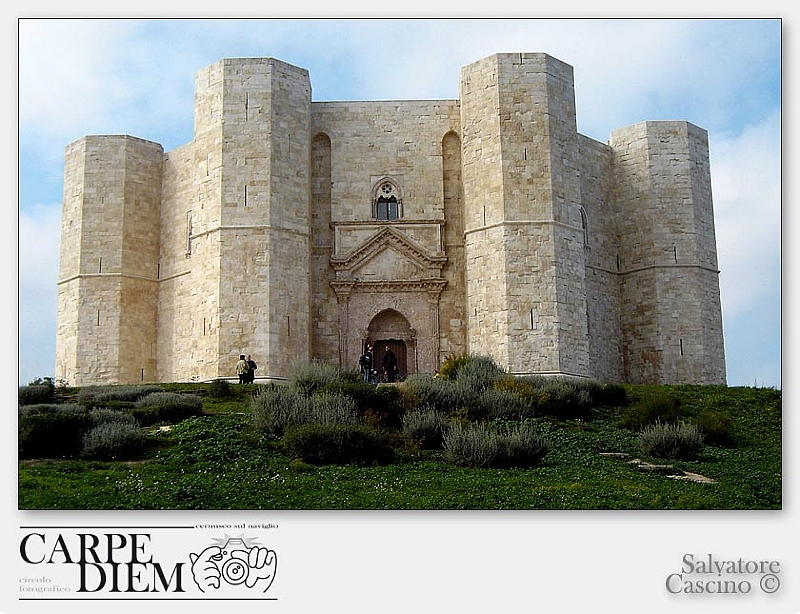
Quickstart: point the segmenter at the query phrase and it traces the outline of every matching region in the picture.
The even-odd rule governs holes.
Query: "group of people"
[[[236,366],[236,370],[240,384],[249,383],[253,383],[254,381],[257,365],[248,353],[247,357],[243,354],[239,356],[239,360]]]
[[[382,372],[382,376],[386,382],[396,382],[398,375],[398,361],[396,356],[389,346],[386,346],[381,362]],[[368,344],[359,359],[359,365],[364,382],[371,383],[377,379],[377,372],[374,368],[374,361],[372,347]]]
[[[255,372],[258,367],[250,355],[241,354],[236,365],[236,372],[238,376],[240,384],[253,383],[255,378]],[[387,382],[393,382],[397,381],[398,375],[398,361],[396,356],[389,346],[386,346],[381,362],[383,380]],[[367,345],[364,352],[359,359],[359,365],[364,382],[373,383],[377,380],[377,372],[374,368],[372,347]]]

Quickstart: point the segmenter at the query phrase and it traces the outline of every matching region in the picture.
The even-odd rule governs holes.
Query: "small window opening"
[[[379,196],[376,205],[376,215],[377,219],[382,220],[389,221],[398,219],[398,203],[396,197],[392,196],[388,199],[383,196]]]
[[[582,237],[583,245],[588,245],[588,220],[586,212],[584,208],[580,206],[580,213],[582,233]]]
[[[386,221],[391,221],[396,220],[402,217],[402,199],[398,189],[392,181],[384,180],[378,186],[374,194],[374,200],[373,215],[377,220]]]

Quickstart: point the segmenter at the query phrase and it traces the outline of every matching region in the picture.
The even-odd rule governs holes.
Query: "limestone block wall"
[[[61,254],[59,273],[59,318],[56,353],[56,377],[73,384],[156,381],[156,333],[159,215],[163,149],[158,144],[126,136],[91,136],[69,145],[66,152]]]
[[[339,311],[336,294],[330,284],[335,277],[330,265],[330,259],[333,254],[333,232],[331,224],[332,191],[331,162],[331,141],[327,134],[312,132],[311,155],[311,199],[310,203],[311,253],[311,274],[310,283],[311,303],[310,326],[311,356],[326,362],[336,363],[339,359],[339,350],[340,340],[337,315]]]
[[[718,277],[713,219],[707,137],[705,131],[685,122],[644,122],[613,133],[609,142],[614,152],[614,170],[618,228],[620,235],[621,309],[625,379],[635,383],[690,382],[724,383],[725,374]]]
[[[619,251],[612,188],[612,151],[609,146],[579,135],[581,170],[581,225],[583,229],[583,257],[585,261],[587,316],[587,336],[589,347],[589,371],[592,377],[602,381],[615,382],[622,381],[622,359],[619,272],[617,265]]]
[[[442,167],[442,139],[449,131],[458,130],[458,109],[456,101],[393,101],[389,102],[319,102],[313,104],[312,135],[325,134],[331,141],[332,223],[372,220],[373,188],[382,178],[390,177],[396,180],[402,191],[402,220],[443,220]]]
[[[309,246],[310,152],[309,130],[310,84],[306,71],[269,58],[223,60],[197,73],[195,104],[195,138],[192,143],[167,155],[164,204],[160,324],[161,372],[164,379],[208,378],[232,376],[239,353],[251,353],[259,365],[258,376],[285,376],[291,363],[308,359],[310,352],[309,288],[310,268]]]
[[[431,317],[429,298],[416,287],[391,285],[391,282],[442,278],[440,261],[432,263],[427,258],[444,259],[446,255],[442,228],[445,222],[443,139],[458,130],[458,104],[454,101],[396,101],[388,102],[321,102],[312,104],[311,132],[313,141],[312,218],[312,241],[316,255],[312,285],[315,300],[313,330],[321,332],[321,338],[313,342],[324,351],[322,357],[331,357],[338,336],[338,360],[345,366],[355,366],[370,323],[400,294],[402,306],[412,311],[401,315],[416,322],[424,312],[425,324],[419,324],[419,356],[423,370],[434,371],[439,365],[440,322],[427,322]],[[394,247],[380,244],[351,267],[342,265],[335,276],[331,275],[330,259],[345,259],[362,248],[386,228],[395,228],[405,244]],[[375,218],[376,189],[388,178],[397,188],[399,218],[384,222]],[[448,350],[463,351],[463,326],[454,333],[451,320],[458,320],[457,304],[463,304],[463,292],[454,287],[447,294],[447,325],[443,334]],[[353,289],[339,285],[339,297],[330,285],[333,280],[352,280]],[[447,273],[454,283],[459,283],[458,274]],[[433,285],[436,300],[441,289],[438,283]],[[370,299],[365,292],[368,287],[375,294]],[[451,149],[449,173],[453,174]]]
[[[462,68],[460,96],[462,117],[467,283],[467,303],[470,351],[491,355],[515,373],[558,372],[588,375],[585,289],[580,226],[580,182],[572,68],[545,54],[499,54]]]
[[[219,221],[219,208],[211,205],[214,201],[206,196],[213,191],[207,178],[205,163],[208,156],[192,142],[165,155],[161,214],[161,241],[159,277],[158,344],[158,361],[159,375],[162,381],[185,381],[191,379],[209,379],[218,376],[219,361],[217,352],[219,320],[218,299],[219,277],[218,233]]]
[[[464,205],[461,160],[461,140],[454,131],[446,133],[442,141],[444,217],[443,239],[444,253],[448,257],[441,274],[446,282],[439,299],[439,335],[440,341],[438,366],[450,355],[459,355],[467,352],[467,334],[466,330],[467,318],[465,268],[464,223]]]

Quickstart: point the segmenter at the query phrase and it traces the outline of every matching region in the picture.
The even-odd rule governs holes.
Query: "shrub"
[[[286,386],[278,385],[264,388],[252,401],[251,412],[254,427],[264,433],[281,437],[289,427],[310,423],[337,424],[360,424],[356,403],[351,398],[335,394],[330,394],[308,397]]]
[[[577,380],[557,378],[553,378],[546,381],[541,388],[537,401],[538,411],[543,414],[553,416],[560,420],[584,419],[589,416],[592,406],[592,399],[587,382]]]
[[[639,434],[639,445],[642,452],[647,455],[658,458],[673,459],[691,459],[696,457],[703,444],[703,434],[698,426],[681,420],[674,423],[663,423],[659,421],[644,427]]]
[[[138,426],[138,422],[136,418],[132,413],[125,411],[106,408],[97,408],[90,410],[89,414],[93,425],[95,426],[106,423],[121,423],[130,424]]]
[[[140,455],[144,445],[144,436],[138,425],[122,421],[111,421],[99,424],[90,429],[84,436],[82,442],[83,446],[81,454],[84,458],[100,460],[127,460],[136,458]]]
[[[161,422],[176,423],[190,417],[202,415],[203,400],[194,395],[160,391],[151,393],[139,399],[130,411],[136,418],[142,426],[147,426]]]
[[[501,439],[499,452],[494,464],[499,468],[508,468],[513,467],[526,468],[538,465],[543,459],[549,450],[550,446],[535,426],[529,423],[523,423],[508,430]]]
[[[725,411],[709,409],[703,409],[698,417],[696,422],[703,432],[705,436],[705,443],[729,446],[735,444],[732,435],[733,418],[731,414]]]
[[[482,392],[493,387],[496,382],[507,376],[505,370],[498,366],[491,357],[478,355],[469,355],[467,360],[457,370],[454,378],[457,384],[466,390],[478,393]]]
[[[82,447],[82,438],[92,425],[92,420],[88,412],[82,407],[72,404],[60,405],[33,405],[20,408],[18,414],[18,453],[20,458],[69,458],[78,456]]]
[[[449,432],[451,425],[441,413],[429,408],[425,408],[415,411],[408,412],[403,416],[402,435],[405,440],[414,444],[423,449],[430,450],[442,448],[445,436]]]
[[[446,357],[439,371],[439,377],[453,382],[456,378],[457,373],[462,366],[467,363],[470,358],[469,354],[464,353],[457,355],[452,354]]]
[[[54,386],[51,384],[43,383],[41,384],[30,384],[26,386],[20,386],[18,390],[18,405],[23,406],[48,403],[53,400]]]
[[[457,466],[472,467],[491,467],[494,460],[497,456],[499,451],[499,434],[490,431],[484,426],[464,426],[460,424],[454,424],[443,440],[447,461]]]
[[[401,390],[407,410],[412,410],[416,407],[427,407],[441,413],[454,413],[467,405],[468,397],[465,390],[452,381],[434,377],[427,374],[411,374],[403,384]]]
[[[592,401],[595,406],[620,407],[628,406],[629,398],[625,387],[619,384],[613,384],[605,383],[594,386],[591,391]]]
[[[334,381],[319,389],[313,396],[320,396],[330,394],[347,397],[354,400],[359,416],[374,427],[398,429],[401,427],[403,410],[400,392],[396,386],[375,386],[364,382],[360,379],[354,380],[347,378]]]
[[[674,423],[685,416],[681,406],[680,400],[664,392],[657,392],[645,396],[624,411],[621,418],[621,425],[625,428],[638,431],[647,426],[656,422],[667,423]]]
[[[297,364],[293,366],[287,379],[290,388],[305,396],[310,396],[319,390],[333,383],[346,380],[357,381],[360,377],[358,373],[344,371],[335,365],[321,361],[312,361]]]
[[[490,388],[472,395],[467,402],[468,406],[467,415],[468,419],[475,421],[491,421],[497,419],[522,421],[527,418],[533,417],[533,405],[514,392]]]
[[[538,388],[536,383],[530,378],[522,378],[511,376],[506,376],[494,382],[494,389],[513,393],[527,402],[534,402],[538,397]]]
[[[148,395],[157,392],[163,392],[163,387],[156,385],[144,384],[140,385],[89,386],[80,389],[78,393],[78,403],[86,407],[106,406],[111,402],[135,402]]]
[[[210,395],[215,398],[222,399],[226,399],[231,398],[234,394],[234,392],[230,382],[224,379],[216,379],[209,383],[208,391]]]
[[[540,463],[549,450],[549,445],[535,426],[529,423],[524,423],[500,430],[493,430],[484,425],[472,425],[468,426],[454,425],[445,437],[444,441],[447,461],[457,466],[483,468],[509,468],[513,467],[528,468]]]
[[[379,432],[361,425],[353,424],[305,424],[288,428],[283,439],[283,445],[288,455],[314,465],[339,464],[354,464],[362,466],[389,464],[394,458],[394,451],[386,437]]]

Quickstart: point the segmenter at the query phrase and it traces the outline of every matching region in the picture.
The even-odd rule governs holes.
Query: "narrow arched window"
[[[588,245],[588,220],[586,212],[584,208],[580,206],[580,213],[582,233],[582,241],[584,246]]]
[[[377,220],[388,221],[396,220],[402,217],[402,200],[398,186],[392,180],[384,179],[377,184],[373,200],[373,215]]]

